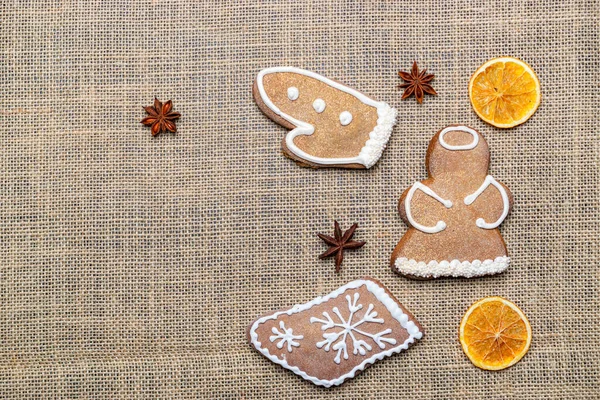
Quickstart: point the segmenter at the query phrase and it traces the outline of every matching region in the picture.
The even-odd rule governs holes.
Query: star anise
[[[330,248],[318,257],[321,259],[335,255],[336,272],[339,272],[343,259],[344,250],[349,249],[357,249],[363,246],[367,242],[361,241],[355,241],[351,240],[355,231],[359,224],[354,224],[346,231],[342,234],[340,227],[337,221],[334,221],[335,225],[334,233],[334,237],[318,233],[318,237],[330,246]]]
[[[169,131],[173,133],[177,132],[175,120],[181,117],[179,113],[170,111],[172,110],[172,101],[170,100],[163,104],[162,102],[155,98],[154,102],[154,106],[150,106],[144,107],[145,110],[149,115],[140,122],[147,126],[151,126],[151,132],[153,136],[155,136],[160,133]]]
[[[426,74],[427,69],[425,69],[419,73],[419,69],[415,60],[410,74],[402,71],[398,72],[399,76],[406,82],[398,87],[406,89],[400,99],[404,100],[414,94],[419,104],[423,102],[424,93],[432,95],[437,95],[437,93],[429,83],[434,79],[434,74]]]

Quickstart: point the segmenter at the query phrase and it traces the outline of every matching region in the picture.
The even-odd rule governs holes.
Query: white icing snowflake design
[[[281,332],[275,327],[272,328],[272,333],[275,333],[269,338],[272,343],[278,340],[280,341],[275,346],[281,350],[286,343],[288,352],[292,352],[293,347],[299,347],[300,343],[294,340],[302,340],[304,337],[301,335],[293,335],[293,331],[292,328],[286,329],[283,321],[280,321],[279,326],[281,328]]]
[[[339,323],[334,322],[329,313],[323,311],[323,315],[327,320],[311,317],[310,323],[318,322],[322,324],[321,330],[323,331],[334,328],[340,328],[338,332],[323,333],[324,340],[315,344],[319,348],[324,348],[325,351],[332,349],[337,352],[334,362],[340,365],[342,353],[345,360],[349,359],[347,343],[346,343],[348,336],[351,338],[354,355],[361,354],[363,357],[367,352],[372,350],[372,346],[364,340],[356,338],[361,337],[369,338],[382,349],[385,349],[387,343],[392,345],[396,344],[396,339],[383,337],[393,331],[389,328],[378,333],[372,334],[358,329],[359,326],[365,323],[371,323],[384,324],[383,318],[377,318],[378,313],[373,311],[374,305],[370,304],[366,312],[362,318],[356,322],[352,322],[355,313],[363,308],[363,304],[357,304],[360,296],[359,293],[354,293],[353,302],[349,295],[345,295],[348,302],[349,316],[345,320],[336,306],[331,310],[336,314],[340,321]]]

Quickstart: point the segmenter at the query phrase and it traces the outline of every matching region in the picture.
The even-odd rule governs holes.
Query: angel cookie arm
[[[488,175],[480,187],[473,193],[465,197],[464,202],[467,206],[473,204],[482,193],[491,185],[497,188],[502,198],[502,207],[503,207],[501,216],[494,222],[490,223],[486,222],[483,218],[479,218],[476,220],[476,224],[479,228],[486,229],[495,229],[502,223],[508,214],[511,208],[510,191],[490,175]]]
[[[425,233],[434,234],[443,231],[446,227],[446,223],[441,220],[437,222],[435,226],[426,226],[418,223],[413,217],[411,209],[411,203],[414,195],[417,190],[420,190],[427,195],[441,203],[447,208],[452,208],[452,202],[441,197],[430,188],[420,182],[416,182],[408,191],[403,201],[406,220],[412,227]]]

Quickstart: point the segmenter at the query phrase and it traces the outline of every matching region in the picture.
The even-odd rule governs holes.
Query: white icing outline
[[[440,145],[448,150],[454,151],[469,150],[474,149],[478,145],[479,141],[479,136],[477,132],[471,128],[464,126],[451,126],[443,129],[440,133],[439,137],[439,141]],[[463,131],[468,133],[472,135],[474,139],[470,144],[464,145],[460,145],[456,146],[447,144],[444,140],[444,135],[452,131]]]
[[[496,187],[500,193],[503,201],[503,210],[502,214],[496,222],[492,223],[487,223],[483,218],[479,218],[476,220],[476,224],[479,228],[486,229],[494,229],[498,227],[504,220],[507,216],[509,212],[509,207],[510,205],[507,193],[503,186],[498,183],[491,175],[487,175],[483,183],[476,192],[472,194],[465,197],[464,202],[466,205],[470,205],[488,188],[490,184]]]
[[[378,102],[355,90],[313,72],[293,67],[272,67],[260,71],[256,79],[257,88],[264,104],[277,115],[296,126],[286,137],[286,146],[295,155],[303,159],[317,164],[328,165],[361,164],[368,168],[372,167],[380,158],[392,132],[393,127],[396,123],[397,111],[384,102]],[[296,136],[303,135],[312,135],[315,129],[311,124],[298,120],[282,111],[269,99],[264,88],[263,81],[264,76],[271,73],[279,73],[282,72],[290,72],[313,78],[355,97],[363,103],[376,108],[378,116],[377,124],[369,135],[369,139],[356,157],[338,158],[325,158],[312,156],[298,148],[293,141]]]
[[[430,188],[419,182],[415,182],[407,194],[405,201],[405,209],[407,218],[410,224],[415,228],[425,233],[434,234],[443,231],[447,226],[445,222],[441,220],[433,227],[422,225],[416,222],[412,216],[411,209],[411,202],[414,194],[418,189],[443,204],[447,208],[451,208],[453,204],[450,200],[443,199]]]
[[[298,99],[299,97],[299,91],[297,87],[292,86],[287,89],[287,95],[289,100],[294,101]]]
[[[510,258],[506,256],[501,256],[493,260],[489,259],[482,261],[478,260],[470,261],[461,261],[456,259],[451,261],[444,260],[439,262],[435,260],[427,262],[419,261],[403,257],[396,259],[394,264],[396,270],[402,274],[425,278],[454,277],[464,277],[468,278],[487,275],[497,274],[502,272],[507,269],[510,263]]]
[[[341,125],[346,126],[350,124],[352,122],[353,118],[352,114],[351,113],[347,111],[344,111],[340,113],[339,118]]]
[[[323,297],[319,297],[307,303],[301,305],[297,305],[286,311],[280,311],[273,314],[260,318],[253,323],[250,329],[250,334],[251,342],[257,350],[274,363],[278,364],[300,376],[305,379],[310,381],[317,385],[328,387],[341,384],[347,379],[354,377],[357,372],[365,369],[368,365],[406,349],[412,343],[416,340],[421,339],[423,334],[414,322],[410,320],[409,316],[405,314],[395,301],[386,293],[385,289],[373,281],[360,279],[351,282]],[[277,317],[284,314],[291,315],[307,310],[314,306],[336,298],[346,292],[347,290],[360,288],[362,286],[366,286],[367,290],[373,294],[387,309],[390,313],[401,325],[408,332],[409,336],[404,343],[373,355],[355,367],[349,372],[341,376],[331,380],[323,380],[309,375],[295,366],[288,365],[287,361],[269,353],[268,349],[261,347],[256,330],[261,324],[267,321],[277,319]]]
[[[313,103],[313,109],[318,113],[323,113],[326,107],[326,103],[323,99],[319,98],[317,98]]]

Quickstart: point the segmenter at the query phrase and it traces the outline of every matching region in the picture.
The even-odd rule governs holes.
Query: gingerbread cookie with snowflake
[[[248,327],[248,340],[253,347],[271,361],[286,368],[317,385],[328,387],[342,384],[346,380],[353,377],[375,362],[406,349],[423,335],[423,330],[416,320],[380,282],[370,278],[364,278],[349,283],[323,297],[319,297],[307,303],[260,317]]]

